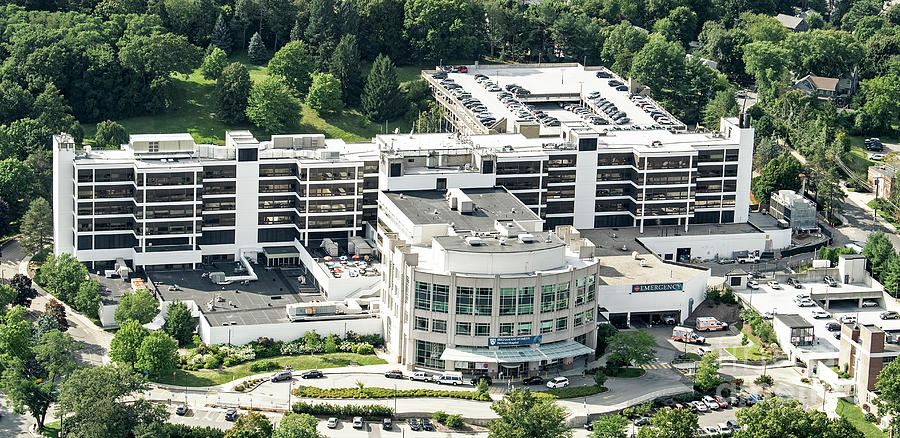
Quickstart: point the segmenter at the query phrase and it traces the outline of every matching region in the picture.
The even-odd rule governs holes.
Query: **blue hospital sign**
[[[488,346],[522,346],[536,344],[540,344],[542,341],[542,335],[536,335],[534,336],[526,336],[504,337],[494,337],[488,338]]]
[[[683,290],[683,283],[663,283],[649,284],[633,285],[632,292],[636,293],[645,292],[662,292],[679,291]]]

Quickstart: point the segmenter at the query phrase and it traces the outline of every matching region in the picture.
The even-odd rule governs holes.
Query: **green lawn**
[[[61,429],[61,424],[59,420],[55,420],[57,421],[48,422],[44,424],[43,436],[53,438],[57,438]]]
[[[725,348],[726,351],[734,356],[739,360],[764,360],[772,357],[762,348],[762,346],[753,341],[754,338],[745,330],[750,325],[745,325],[742,329],[742,333],[747,337],[749,342],[746,346]]]
[[[883,206],[886,205],[893,211],[893,207],[890,207],[887,203],[881,202],[880,203],[881,199],[878,199],[879,203],[884,204],[877,209],[877,213],[884,219],[890,223],[895,226],[900,226],[900,225],[889,211],[884,209]],[[873,200],[867,203],[868,206],[874,209],[877,201],[873,199]]]
[[[215,370],[201,370],[197,371],[177,370],[175,377],[167,375],[154,381],[162,383],[194,387],[219,385],[239,378],[262,373],[250,371],[250,365],[260,360],[269,360],[277,362],[281,367],[291,366],[295,370],[330,368],[348,366],[354,363],[361,365],[372,365],[388,363],[374,355],[361,355],[353,353],[332,353],[328,354],[292,356],[280,356],[247,362],[236,366]]]
[[[270,134],[249,124],[228,125],[216,119],[213,94],[216,81],[204,79],[197,68],[191,75],[179,75],[174,78],[179,91],[177,95],[184,97],[165,113],[118,120],[131,134],[144,133],[172,133],[189,132],[198,143],[224,144],[225,131],[231,129],[250,129],[260,140],[268,138]],[[349,142],[361,142],[368,141],[377,134],[394,131],[409,132],[415,119],[405,117],[389,123],[386,132],[384,124],[371,124],[357,109],[350,109],[341,114],[324,118],[304,105],[296,132],[301,133],[322,133],[331,138],[341,138]],[[240,62],[247,66],[252,82],[264,81],[268,76],[267,66],[252,65],[245,55],[235,55],[229,59],[233,62]],[[398,77],[402,83],[418,79],[421,70],[429,67],[424,65],[398,67]],[[96,124],[84,124],[86,142],[91,142],[96,130]],[[368,70],[369,66],[365,65],[363,69]]]
[[[860,407],[853,404],[843,399],[839,399],[836,411],[837,414],[846,419],[854,426],[862,432],[866,438],[887,438],[888,434],[885,433],[873,424],[865,420],[863,412]]]

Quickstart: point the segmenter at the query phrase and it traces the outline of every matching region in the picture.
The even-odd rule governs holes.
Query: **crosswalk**
[[[673,368],[671,364],[667,363],[660,363],[655,361],[648,364],[644,364],[640,366],[645,370],[650,370],[669,369]]]

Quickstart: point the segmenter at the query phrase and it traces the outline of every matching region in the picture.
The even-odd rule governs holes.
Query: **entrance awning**
[[[535,348],[531,347],[520,347],[502,348],[493,350],[487,347],[464,347],[446,348],[439,359],[446,361],[494,363],[514,363],[546,361],[550,361],[593,353],[593,350],[577,342],[571,341],[562,341],[557,343],[542,344]]]

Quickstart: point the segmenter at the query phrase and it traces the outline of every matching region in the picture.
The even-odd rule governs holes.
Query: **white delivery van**
[[[461,372],[446,372],[435,378],[438,384],[451,384],[455,386],[462,385],[463,383],[463,376]]]

